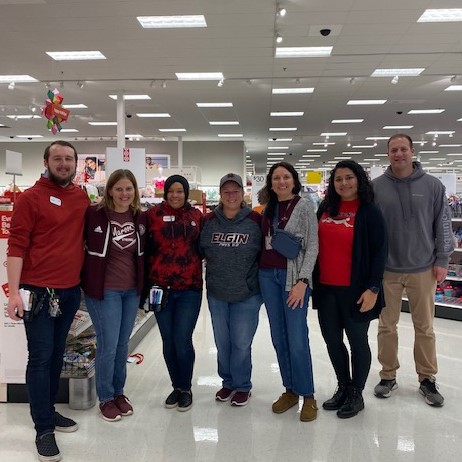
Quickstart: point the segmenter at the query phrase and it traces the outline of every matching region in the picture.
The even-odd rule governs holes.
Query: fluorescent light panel
[[[458,8],[451,9],[429,9],[425,10],[421,17],[416,22],[458,22],[462,21],[462,9]]]
[[[290,127],[280,127],[278,128],[269,128],[269,131],[296,131],[297,129],[298,128]]]
[[[352,123],[361,123],[365,120],[363,119],[335,119],[330,122],[334,124]]]
[[[268,146],[268,148],[269,150],[274,149],[279,149],[277,150],[284,149],[288,149],[288,146]]]
[[[455,133],[455,131],[429,131],[425,133],[429,135],[450,135]]]
[[[149,95],[145,94],[137,94],[139,95],[133,94],[124,94],[123,97],[124,100],[150,100],[151,98]],[[108,96],[112,99],[117,100],[117,95],[112,94]]]
[[[387,69],[377,69],[370,75],[373,77],[392,77],[399,76],[397,77],[404,76],[417,76],[421,74],[426,68],[389,68]]]
[[[169,128],[165,129],[157,129],[161,132],[186,132],[186,129],[182,128]]]
[[[136,113],[136,116],[140,118],[169,118],[172,116],[168,113]]]
[[[83,109],[88,108],[85,104],[79,103],[77,104],[63,104],[62,106],[67,109]]]
[[[443,148],[441,147],[447,148],[454,147],[458,147],[462,146],[461,144],[439,144],[438,147]]]
[[[243,137],[243,134],[218,134],[218,137],[230,137],[234,138]]]
[[[92,121],[87,123],[94,126],[116,126],[117,124],[117,122],[99,122]]]
[[[349,100],[347,103],[347,105],[380,105],[385,104],[387,100]]]
[[[383,129],[398,130],[410,129],[413,128],[413,125],[407,125],[397,126],[393,126],[389,125],[391,126],[384,126]]]
[[[58,61],[73,60],[92,60],[107,59],[100,51],[60,51],[58,52],[46,52],[51,58]]]
[[[207,27],[207,24],[204,15],[178,15],[176,16],[138,16],[137,19],[143,28],[157,28],[161,29],[170,28],[196,28]]]
[[[211,125],[220,126],[232,126],[239,125],[239,122],[237,121],[209,121],[210,126]]]
[[[276,58],[286,58],[317,57],[326,57],[330,56],[332,51],[333,47],[277,47],[275,55]]]
[[[70,128],[64,128],[60,130],[60,133],[72,133],[79,132],[79,130]]]
[[[198,72],[196,73],[192,72],[190,73],[176,73],[178,80],[220,80],[224,78],[223,74],[220,72]]]
[[[304,114],[304,112],[279,112],[275,111],[277,112],[271,112],[270,115],[272,117],[288,117],[303,116]]]
[[[314,89],[314,87],[306,87],[300,88],[302,87],[298,87],[296,88],[279,88],[277,89],[273,88],[272,90],[272,94],[306,94],[313,93]]]
[[[0,75],[0,83],[8,83],[13,82],[17,83],[30,82],[38,82],[38,80],[28,75]]]
[[[229,102],[219,102],[213,103],[196,103],[197,107],[211,108],[226,107],[233,107],[233,103]]]
[[[41,138],[44,136],[40,135],[16,135],[17,138]]]
[[[445,111],[445,109],[428,109],[424,110],[412,110],[408,111],[408,114],[437,114],[441,113]]]
[[[347,132],[335,132],[331,133],[327,132],[324,132],[323,134],[322,132],[320,136],[346,136],[347,134]]]
[[[291,142],[292,140],[292,138],[279,138],[275,139],[271,138],[268,138],[268,141],[277,142]]]
[[[38,115],[34,115],[30,114],[31,115],[7,115],[8,118],[16,120],[25,119],[38,119],[42,118]]]

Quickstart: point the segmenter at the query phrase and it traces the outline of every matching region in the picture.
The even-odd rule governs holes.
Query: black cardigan
[[[360,204],[355,219],[353,239],[351,279],[350,285],[353,297],[351,308],[352,317],[360,321],[369,321],[378,317],[384,305],[384,300],[382,286],[382,280],[388,253],[388,244],[385,221],[381,212],[375,204]],[[364,291],[371,287],[379,287],[380,289],[375,306],[369,312],[361,313],[356,302]],[[313,274],[313,309],[323,309],[319,304],[319,269],[317,261]],[[325,210],[322,203],[317,212],[318,222]],[[335,262],[332,262],[332,270],[335,271]]]

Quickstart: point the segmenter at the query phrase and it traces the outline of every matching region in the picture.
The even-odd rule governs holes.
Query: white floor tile
[[[317,421],[305,423],[299,421],[297,407],[279,415],[271,413],[271,404],[283,391],[275,354],[271,344],[267,316],[263,307],[253,349],[253,383],[252,398],[247,406],[238,408],[214,400],[214,395],[221,383],[216,373],[216,353],[208,310],[205,303],[195,333],[196,362],[193,387],[194,405],[191,411],[182,413],[164,408],[163,402],[172,389],[162,355],[162,346],[156,326],[136,349],[144,354],[143,364],[128,364],[129,375],[125,392],[133,402],[135,413],[119,422],[109,423],[99,418],[97,406],[87,411],[70,410],[65,404],[58,405],[59,411],[78,421],[80,429],[74,434],[55,434],[65,462],[94,462],[145,461],[168,462],[191,461],[208,462],[293,461],[342,462],[375,461],[420,462],[461,460],[462,446],[462,339],[460,322],[437,319],[435,323],[437,338],[439,365],[438,384],[446,401],[444,407],[435,409],[425,404],[419,393],[412,355],[413,331],[409,315],[403,312],[400,324],[400,368],[398,376],[399,389],[388,399],[380,400],[373,396],[373,388],[378,381],[379,366],[376,357],[377,322],[371,323],[370,340],[373,351],[372,369],[364,394],[366,408],[355,418],[344,420],[338,419],[334,412],[323,411],[320,404],[335,391],[336,381],[319,328],[315,311],[309,314],[310,338],[313,358],[317,401],[320,408]],[[33,429],[27,404],[0,404],[0,460],[7,462],[26,462],[36,460]]]

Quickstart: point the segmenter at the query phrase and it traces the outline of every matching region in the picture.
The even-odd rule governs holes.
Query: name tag
[[[163,219],[164,222],[174,222],[175,220],[175,216],[164,216]]]
[[[50,203],[51,203],[57,206],[61,206],[61,199],[58,198],[53,196],[50,196]]]

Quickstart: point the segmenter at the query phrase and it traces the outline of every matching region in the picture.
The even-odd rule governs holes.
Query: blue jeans
[[[222,301],[207,295],[215,341],[217,347],[218,373],[222,379],[223,387],[238,391],[248,391],[252,388],[251,377],[252,366],[251,353],[252,342],[258,325],[260,307],[262,303],[261,295],[255,295],[243,301],[234,303]]]
[[[260,269],[259,274],[259,282],[268,315],[272,340],[277,356],[284,387],[301,396],[312,396],[314,392],[313,374],[307,322],[307,312],[309,297],[312,291],[307,287],[303,308],[291,309],[287,304],[288,293],[285,289],[287,271],[282,269]]]
[[[192,341],[193,332],[195,328],[200,310],[202,298],[202,291],[192,290],[170,290],[166,306],[159,312],[155,312],[156,317],[163,343],[163,353],[172,383],[173,388],[189,391],[191,388],[193,369],[195,360],[195,353]]]
[[[104,403],[113,400],[117,395],[122,395],[126,379],[127,369],[128,345],[130,336],[132,332],[138,308],[140,298],[135,288],[128,290],[105,290],[103,301],[85,296],[86,304],[96,332],[97,342],[95,370],[97,394],[100,402]]]
[[[81,293],[79,285],[68,289],[56,289],[55,293],[59,300],[61,315],[53,318],[48,315],[49,301],[50,296],[46,295],[42,308],[31,322],[24,322],[27,339],[28,355],[28,362],[26,372],[26,381],[32,418],[38,436],[54,431],[55,403],[63,361],[66,339],[75,314],[80,304]],[[46,289],[27,285],[27,288],[35,289],[40,293],[45,293]]]

